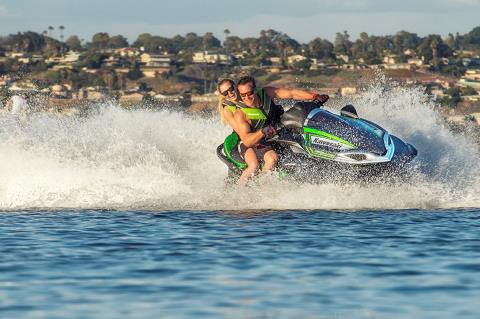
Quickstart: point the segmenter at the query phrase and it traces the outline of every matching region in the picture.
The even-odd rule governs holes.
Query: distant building
[[[73,51],[68,51],[62,58],[61,56],[60,63],[69,64],[71,64],[79,61],[81,57],[81,55],[79,52]]]
[[[168,67],[172,64],[172,60],[171,55],[162,55],[154,54],[144,53],[140,55],[140,62],[144,64],[149,67]]]
[[[139,55],[141,51],[137,48],[131,47],[127,47],[123,48],[115,49],[115,53],[120,55],[122,57],[135,57]]]
[[[465,72],[465,74],[456,84],[461,87],[471,87],[477,90],[480,89],[480,70],[472,69],[470,69]]]
[[[10,58],[16,59],[26,57],[26,54],[23,52],[13,52],[13,51],[7,54]]]
[[[337,60],[341,60],[346,63],[350,62],[349,61],[349,56],[344,54],[337,54],[336,57]]]
[[[297,62],[299,62],[303,61],[307,59],[307,57],[300,55],[292,55],[287,58],[288,64],[291,65]]]
[[[192,58],[192,62],[195,63],[199,63],[218,64],[230,64],[231,62],[231,58],[229,55],[221,53],[215,52],[205,51],[201,51],[199,52],[195,52]]]
[[[416,52],[414,50],[410,49],[405,49],[403,53],[405,56],[414,57],[416,56]]]
[[[384,68],[390,70],[410,70],[412,69],[412,65],[407,63],[397,63],[393,64],[387,63],[388,64],[384,64]]]
[[[469,69],[467,70],[466,70],[465,74],[463,77],[463,78],[474,81],[480,81],[480,70],[476,69]]]
[[[396,55],[390,54],[385,56],[384,56],[383,60],[386,65],[393,65],[398,64],[399,60],[399,57]]]
[[[279,57],[269,57],[268,60],[269,60],[271,64],[276,65],[280,65],[281,63],[281,58]]]
[[[423,59],[415,58],[410,58],[412,59],[408,59],[407,62],[408,64],[418,66],[416,67],[420,67],[423,66],[424,62],[424,60]]]
[[[469,80],[465,78],[461,78],[456,84],[460,87],[471,87],[475,89],[480,89],[480,81],[477,81]]]
[[[248,54],[248,52],[247,51],[244,51],[240,52],[236,52],[232,54],[232,56],[239,60],[241,60],[245,58]]]

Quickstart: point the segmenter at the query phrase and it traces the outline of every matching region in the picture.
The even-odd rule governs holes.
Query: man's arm
[[[251,131],[251,127],[246,118],[244,113],[240,110],[236,110],[234,117],[236,125],[235,130],[246,147],[251,147],[260,141],[264,136],[262,130],[258,130],[254,132]]]
[[[310,92],[305,90],[294,88],[283,88],[269,87],[265,87],[265,92],[272,98],[286,99],[303,100],[313,100],[319,94],[312,92]]]

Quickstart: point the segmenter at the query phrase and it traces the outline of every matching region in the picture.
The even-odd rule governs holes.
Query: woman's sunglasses
[[[227,96],[229,92],[232,93],[235,91],[234,87],[232,86],[231,85],[228,89],[223,92],[220,92],[221,95],[226,96]]]

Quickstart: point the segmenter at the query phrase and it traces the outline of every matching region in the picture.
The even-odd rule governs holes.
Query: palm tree
[[[54,27],[52,26],[50,26],[48,27],[49,33],[50,38],[52,36],[52,32],[54,29]]]
[[[226,46],[226,41],[230,33],[230,30],[229,29],[225,29],[223,32],[225,34],[224,45],[225,48],[226,50],[227,55],[229,50]]]
[[[59,26],[60,33],[60,37],[63,42],[63,36],[64,38],[63,31],[63,30],[66,28],[62,25]]]

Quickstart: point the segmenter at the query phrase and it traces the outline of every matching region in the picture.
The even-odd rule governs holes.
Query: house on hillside
[[[269,57],[268,60],[272,65],[277,65],[275,66],[281,65],[282,61],[283,60],[279,57]]]
[[[67,64],[71,64],[75,63],[79,61],[81,57],[81,53],[80,53],[76,51],[68,51],[59,61],[60,63]]]
[[[474,81],[480,81],[480,70],[476,69],[470,69],[466,70],[464,77],[466,79]]]
[[[192,58],[192,62],[195,63],[221,64],[223,64],[227,65],[231,64],[231,56],[226,54],[216,52],[206,51],[198,51],[200,52],[195,52]]]
[[[292,55],[287,58],[288,64],[291,65],[295,63],[303,61],[307,59],[307,57],[300,55]]]
[[[141,51],[137,48],[131,47],[125,47],[123,48],[115,49],[114,53],[119,55],[122,57],[135,57],[139,55]]]
[[[414,64],[417,67],[422,67],[424,65],[424,61],[423,59],[415,58],[411,58],[407,60],[407,62],[408,64],[413,66]]]
[[[173,70],[172,60],[171,55],[163,54],[156,54],[144,53],[140,55],[140,61],[142,65],[140,69],[145,77],[154,78],[161,74],[167,73]]]
[[[399,60],[400,60],[398,56],[399,55],[392,54],[388,54],[383,57],[383,60],[386,65],[393,65],[398,64]]]
[[[146,66],[151,67],[168,67],[172,64],[172,60],[171,55],[161,54],[156,54],[144,53],[140,55],[140,62]]]
[[[349,61],[349,56],[345,54],[336,54],[336,60],[341,60],[346,63],[350,62]]]
[[[414,50],[410,49],[405,49],[403,53],[405,56],[413,58],[416,57],[416,52]]]
[[[461,78],[456,84],[461,87],[471,87],[477,90],[480,90],[480,70],[472,69],[468,69],[465,73],[465,75],[461,77]]]

